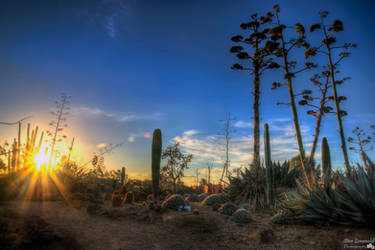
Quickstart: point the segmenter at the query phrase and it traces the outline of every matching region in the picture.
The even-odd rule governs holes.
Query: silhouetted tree
[[[219,135],[224,136],[225,144],[225,158],[226,156],[224,163],[221,177],[219,183],[220,185],[224,178],[224,177],[228,177],[228,170],[230,163],[229,155],[230,153],[230,142],[231,138],[230,134],[236,131],[232,130],[231,129],[231,122],[237,119],[230,116],[232,115],[229,112],[228,115],[225,120],[220,120],[220,121],[223,125],[222,132],[219,132]]]
[[[370,145],[372,139],[371,136],[367,136],[365,132],[361,128],[357,126],[352,132],[356,138],[348,137],[348,142],[356,146],[352,146],[348,148],[360,154],[361,160],[362,160],[365,167],[368,168],[366,151],[368,150],[372,150],[373,148],[374,147]]]
[[[173,192],[176,192],[176,185],[181,179],[184,175],[184,171],[190,167],[188,165],[191,161],[194,155],[190,154],[186,155],[181,152],[179,146],[180,144],[176,141],[173,146],[169,146],[164,150],[162,154],[162,158],[168,160],[166,165],[162,167],[161,172],[161,176],[163,176],[163,180],[167,181],[172,183]]]
[[[351,48],[357,47],[357,45],[352,43],[346,43],[342,45],[336,45],[336,39],[335,34],[343,31],[343,25],[342,21],[335,19],[331,25],[328,25],[324,22],[328,15],[328,11],[323,11],[319,13],[321,18],[320,23],[312,24],[310,27],[310,32],[314,32],[316,30],[321,30],[323,38],[320,46],[308,48],[306,56],[308,57],[320,53],[326,56],[328,60],[328,67],[330,74],[330,78],[332,86],[333,94],[333,99],[335,104],[336,114],[338,125],[341,143],[342,153],[343,151],[344,162],[348,173],[350,173],[350,167],[348,155],[346,145],[343,125],[342,122],[342,117],[348,113],[340,108],[340,103],[348,98],[343,96],[339,96],[337,90],[337,86],[343,83],[343,82],[349,78],[345,78],[342,80],[337,80],[337,75],[339,72],[337,69],[339,64],[342,60],[351,54],[347,51]]]
[[[289,98],[289,103],[285,103],[291,107],[291,108],[299,153],[301,159],[301,163],[305,178],[308,186],[310,186],[309,177],[308,179],[305,157],[305,153],[302,138],[299,120],[295,100],[295,96],[293,88],[293,80],[297,74],[316,66],[316,65],[310,62],[305,62],[305,66],[300,69],[295,69],[298,62],[290,60],[290,54],[294,48],[308,47],[309,45],[306,41],[305,30],[303,25],[299,23],[295,24],[295,29],[299,37],[293,38],[288,38],[284,31],[285,29],[290,28],[285,25],[281,23],[279,15],[280,11],[280,7],[276,5],[272,8],[274,8],[276,20],[276,26],[268,31],[271,35],[271,40],[275,43],[279,40],[281,44],[280,48],[276,49],[273,53],[277,58],[281,58],[282,62],[281,64],[284,71],[284,75],[283,77],[286,81],[286,83],[274,82],[272,88],[275,89],[283,86],[287,86],[288,90]]]
[[[55,102],[56,106],[56,110],[50,113],[57,118],[56,119],[55,121],[51,121],[49,125],[52,127],[52,130],[47,131],[47,136],[48,134],[51,138],[50,147],[50,156],[48,166],[49,169],[51,167],[53,158],[55,153],[55,149],[56,143],[60,142],[67,137],[66,135],[62,134],[63,128],[68,126],[66,122],[66,117],[69,113],[66,111],[69,110],[68,104],[69,106],[71,97],[66,95],[67,94],[62,94],[60,98],[60,100]]]
[[[332,113],[333,108],[327,104],[333,100],[327,95],[328,91],[331,86],[329,79],[330,75],[330,71],[324,71],[319,74],[315,74],[310,80],[313,84],[319,91],[319,96],[313,96],[311,90],[303,90],[299,95],[303,97],[298,103],[302,106],[307,106],[313,109],[307,110],[307,114],[315,117],[316,121],[314,137],[309,157],[310,166],[313,164],[314,156],[316,149],[317,144],[319,137],[321,124],[323,115],[328,113]]]
[[[268,39],[269,34],[268,33],[269,29],[267,27],[272,22],[273,15],[270,11],[266,15],[258,17],[258,14],[253,14],[250,18],[250,22],[240,24],[240,28],[250,33],[245,37],[237,35],[230,39],[234,42],[244,44],[248,50],[241,46],[233,46],[230,50],[231,53],[236,53],[238,59],[245,61],[248,60],[245,67],[239,64],[233,64],[232,69],[237,70],[248,70],[253,77],[253,112],[254,116],[253,129],[253,165],[260,166],[260,132],[259,128],[260,118],[259,112],[260,94],[260,76],[268,69],[279,68],[278,64],[274,62],[270,56],[270,52],[274,51],[278,47],[278,43],[272,42]]]

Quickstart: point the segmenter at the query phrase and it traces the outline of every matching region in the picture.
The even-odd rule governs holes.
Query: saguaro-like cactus
[[[121,176],[121,185],[122,187],[125,183],[125,167],[122,167]]]
[[[325,138],[327,137],[322,137],[321,147],[321,151],[322,169],[322,178],[324,186],[327,186],[328,184],[331,172],[331,164],[330,151],[327,139]]]
[[[268,205],[272,208],[274,204],[274,190],[273,171],[273,167],[271,157],[270,142],[268,125],[267,122],[264,126],[264,146],[265,162],[267,173],[267,199]]]
[[[162,150],[162,134],[160,129],[155,129],[153,133],[152,148],[152,178],[153,196],[155,200],[158,199],[159,195],[159,186],[160,170],[160,166]]]

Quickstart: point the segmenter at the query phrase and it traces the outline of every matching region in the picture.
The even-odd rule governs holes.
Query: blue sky
[[[323,10],[331,11],[329,21],[339,17],[344,23],[345,31],[338,36],[338,41],[358,43],[358,48],[353,51],[352,56],[341,64],[342,75],[353,78],[338,89],[340,94],[349,97],[343,107],[350,114],[343,119],[346,135],[358,124],[367,130],[375,120],[373,91],[374,77],[372,61],[374,53],[375,36],[373,32],[375,3],[370,1],[241,1],[122,1],[116,0],[78,1],[0,1],[0,28],[2,32],[0,47],[0,121],[11,121],[32,113],[31,123],[46,127],[50,118],[49,111],[62,91],[72,96],[68,133],[69,137],[76,136],[77,145],[81,145],[84,157],[76,157],[81,161],[90,156],[98,144],[125,141],[125,145],[106,157],[108,168],[117,168],[125,165],[134,176],[149,176],[151,138],[145,138],[145,133],[152,133],[154,128],[161,128],[165,147],[174,139],[179,140],[185,151],[195,154],[191,172],[197,167],[206,168],[206,162],[215,161],[218,172],[223,156],[223,147],[217,134],[221,127],[220,121],[229,111],[235,118],[232,151],[233,166],[247,165],[251,160],[251,78],[246,73],[231,71],[230,66],[237,61],[234,55],[229,53],[232,36],[241,33],[239,23],[248,21],[250,15],[256,12],[265,13],[276,3],[280,3],[282,21],[290,25],[299,22],[307,26],[319,20],[318,11]],[[270,123],[274,159],[285,159],[297,153],[289,107],[275,106],[277,101],[287,101],[286,89],[270,90],[272,82],[280,79],[282,72],[275,71],[262,77],[261,123]],[[334,162],[338,167],[342,160],[335,116],[325,116],[321,135],[328,137]],[[312,140],[314,120],[305,114],[306,109],[299,109],[307,152]],[[310,71],[296,79],[295,88],[300,91],[310,85],[308,79],[315,71]],[[1,140],[8,139],[15,135],[16,128],[0,127]],[[353,152],[350,157],[351,161],[357,161],[358,157]],[[314,62],[322,64],[321,58],[315,58]]]

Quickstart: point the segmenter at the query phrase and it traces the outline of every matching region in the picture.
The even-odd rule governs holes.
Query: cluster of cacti
[[[33,162],[33,157],[40,151],[41,145],[43,141],[44,132],[42,132],[37,143],[37,140],[39,128],[38,126],[31,130],[31,135],[30,132],[30,123],[27,126],[27,131],[25,140],[26,140],[25,146],[22,149],[21,138],[21,126],[19,126],[18,139],[15,138],[8,149],[3,148],[7,157],[8,162],[7,167],[9,174],[13,172],[22,168],[26,168],[32,166]]]
[[[160,172],[160,168],[162,149],[162,137],[161,130],[159,129],[155,129],[153,134],[152,145],[152,181],[153,197],[156,201],[159,197],[159,186]]]

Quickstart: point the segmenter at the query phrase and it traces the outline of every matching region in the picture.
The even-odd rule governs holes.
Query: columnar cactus
[[[159,186],[160,170],[160,166],[162,150],[162,137],[161,130],[159,129],[155,129],[153,134],[152,147],[152,178],[153,196],[155,200],[158,199],[159,195]]]
[[[331,164],[330,151],[327,139],[325,138],[327,137],[322,137],[321,147],[321,151],[322,169],[322,178],[324,186],[326,186],[328,183],[331,172]]]
[[[270,141],[268,125],[267,122],[264,126],[264,145],[265,163],[267,171],[267,197],[268,205],[272,208],[274,204],[274,191],[273,172],[273,167],[271,157]]]
[[[125,183],[125,167],[122,167],[121,176],[121,185],[122,187]]]

